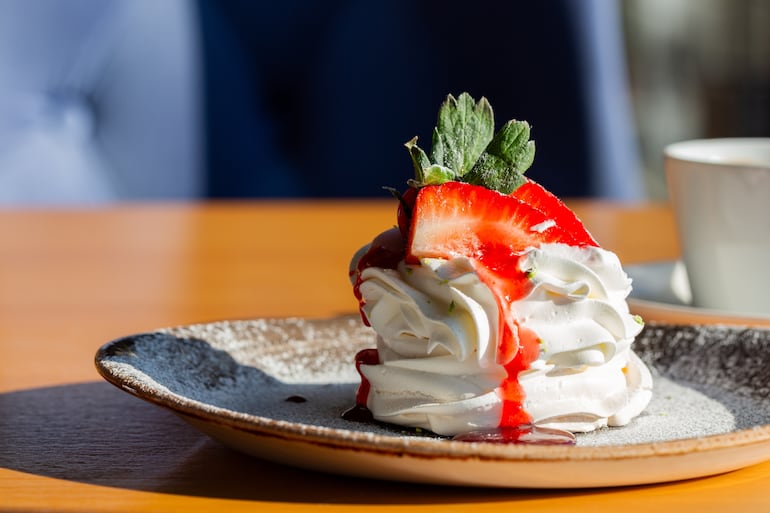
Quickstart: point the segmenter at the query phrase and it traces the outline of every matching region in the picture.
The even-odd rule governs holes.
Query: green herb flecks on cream
[[[535,142],[530,140],[530,125],[525,121],[509,120],[498,132],[494,133],[494,116],[490,103],[483,97],[477,102],[467,93],[463,93],[457,98],[449,95],[439,110],[437,124],[434,128],[430,156],[418,146],[416,137],[406,143],[415,171],[415,178],[408,183],[417,188],[427,185],[438,185],[452,180],[482,186],[508,195],[525,181],[524,173],[533,163],[535,151]]]

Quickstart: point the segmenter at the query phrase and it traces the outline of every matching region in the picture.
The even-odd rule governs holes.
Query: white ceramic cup
[[[667,146],[664,151],[664,161],[670,199],[674,209],[685,265],[692,290],[693,306],[739,313],[770,315],[770,138],[729,138],[686,141]]]

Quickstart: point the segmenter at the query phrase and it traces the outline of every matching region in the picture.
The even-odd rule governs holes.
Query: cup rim
[[[770,161],[761,164],[755,163],[745,163],[718,159],[714,157],[702,156],[696,156],[692,154],[683,155],[684,151],[708,146],[713,147],[737,146],[750,147],[760,147],[770,152],[770,137],[731,137],[727,138],[705,138],[680,141],[666,145],[663,151],[664,159],[701,164],[721,168],[765,169],[770,170]]]

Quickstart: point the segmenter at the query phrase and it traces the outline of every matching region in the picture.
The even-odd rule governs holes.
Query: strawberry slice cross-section
[[[519,353],[520,345],[519,325],[511,308],[512,303],[526,296],[532,285],[525,269],[520,268],[520,259],[528,250],[546,243],[562,243],[575,246],[597,245],[574,214],[561,201],[534,182],[525,189],[522,199],[490,190],[484,187],[457,182],[448,182],[441,185],[423,187],[417,196],[413,209],[406,259],[409,264],[418,264],[422,258],[468,258],[473,264],[480,280],[487,285],[496,297],[502,322],[498,352],[498,363],[507,364]]]
[[[422,258],[450,258],[463,256],[481,263],[490,270],[504,269],[528,248],[537,247],[544,243],[559,242],[572,245],[584,245],[588,243],[583,233],[564,228],[560,222],[565,215],[561,208],[554,208],[555,213],[544,212],[513,195],[507,195],[479,186],[458,182],[448,182],[441,185],[423,187],[416,198],[407,248],[407,260],[415,264]],[[538,196],[538,191],[532,189],[527,196],[534,201]],[[568,212],[574,216],[559,200],[553,197]]]
[[[554,219],[560,227],[570,232],[576,245],[599,246],[574,212],[567,207],[559,198],[536,182],[528,178],[523,184],[513,191],[511,195]]]

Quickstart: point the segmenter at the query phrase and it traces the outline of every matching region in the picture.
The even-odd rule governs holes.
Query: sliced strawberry
[[[570,232],[575,240],[575,245],[586,246],[598,246],[598,244],[573,211],[568,208],[559,198],[536,182],[528,178],[525,183],[512,192],[511,195],[543,213],[553,220],[561,227]]]
[[[407,249],[407,260],[414,263],[425,257],[449,258],[463,256],[479,261],[491,270],[506,267],[508,262],[528,248],[548,242],[576,243],[574,237],[549,216],[514,197],[501,194],[483,187],[457,182],[448,182],[442,185],[422,187],[415,202]]]
[[[560,242],[572,245],[578,244],[574,236],[548,215],[513,196],[507,195],[479,186],[456,182],[448,182],[441,185],[423,187],[416,198],[407,248],[407,262],[418,263],[421,258],[450,258],[463,256],[471,260],[481,281],[487,285],[496,297],[501,321],[497,357],[498,362],[505,365],[512,361],[521,350],[518,322],[510,308],[511,303],[526,296],[532,286],[526,272],[519,267],[519,260],[528,248],[537,247],[544,243]]]
[[[405,240],[408,236],[408,233],[411,222],[412,212],[418,191],[415,187],[409,187],[399,198],[399,204],[397,212],[397,220],[399,229]]]

